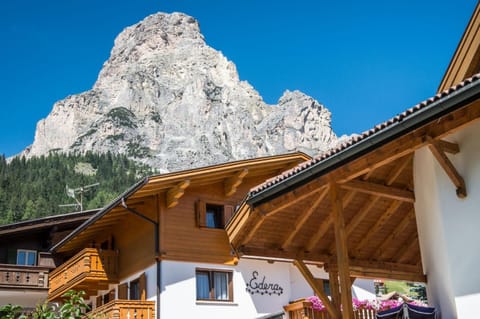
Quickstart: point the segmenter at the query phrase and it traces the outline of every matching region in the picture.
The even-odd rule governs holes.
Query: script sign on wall
[[[283,292],[283,288],[279,284],[275,283],[271,283],[267,282],[265,276],[259,276],[258,271],[253,271],[251,279],[249,281],[246,285],[247,286],[246,291],[253,295],[255,294],[266,295],[276,295],[280,296]]]

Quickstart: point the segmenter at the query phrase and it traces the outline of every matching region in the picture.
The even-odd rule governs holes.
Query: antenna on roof
[[[66,195],[69,197],[73,198],[76,202],[77,203],[59,205],[59,207],[75,207],[80,210],[81,213],[83,210],[83,194],[86,192],[90,191],[90,189],[99,185],[101,183],[95,183],[93,184],[92,184],[76,188],[69,188],[67,184],[66,187]],[[77,198],[77,196],[78,195],[81,197]]]

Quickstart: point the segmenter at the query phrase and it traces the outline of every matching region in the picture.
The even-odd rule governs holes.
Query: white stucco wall
[[[160,303],[160,318],[186,318],[190,317],[201,318],[230,318],[234,319],[257,318],[270,314],[282,313],[284,306],[293,301],[313,295],[313,291],[298,270],[291,263],[281,262],[270,263],[262,260],[241,259],[238,265],[234,266],[210,264],[203,264],[186,262],[162,261],[161,266],[162,281]],[[233,272],[233,302],[208,302],[196,300],[196,287],[195,272],[197,268],[208,269],[228,270]],[[152,264],[145,269],[120,280],[120,283],[128,282],[136,279],[145,271],[147,284],[147,300],[156,301],[156,264]],[[250,284],[261,283],[262,281],[267,284],[276,284],[283,289],[281,294],[264,294],[248,292],[246,288]],[[373,281],[357,279],[356,284],[362,283],[371,294],[357,287],[353,287],[354,297],[361,299],[371,299],[373,295]],[[316,278],[328,279],[328,275],[322,268],[308,265],[309,269]],[[110,285],[109,289],[99,292],[100,295],[107,293],[110,289],[114,289],[116,285]],[[361,296],[354,295],[357,290],[362,292]],[[91,296],[90,301],[94,304],[96,298]],[[116,293],[118,299],[118,289]]]
[[[276,263],[270,264],[263,261],[241,260],[237,266],[233,266],[166,261],[162,262],[162,274],[161,317],[166,318],[194,317],[199,318],[256,318],[266,314],[281,312],[283,308],[291,299],[291,294],[289,270],[289,264],[283,263]],[[229,303],[221,302],[205,302],[196,300],[195,268],[206,268],[233,271],[233,302]],[[265,282],[277,284],[283,288],[283,293],[279,295],[270,295],[252,294],[246,291],[246,284],[250,282],[254,271],[258,272],[257,281],[261,281],[265,275]]]
[[[480,123],[475,123],[445,139],[460,144],[460,153],[448,156],[466,183],[467,195],[466,199],[459,199],[456,195],[454,185],[426,147],[416,151],[414,160],[415,206],[420,244],[424,269],[428,279],[427,291],[429,302],[440,310],[443,318],[478,318],[478,312],[477,308],[480,303],[480,272],[478,268],[480,261],[480,250],[478,246],[480,239]]]
[[[265,315],[278,313],[283,311],[283,307],[292,301],[314,295],[313,291],[297,269],[290,263],[281,262],[269,263],[265,261],[246,259],[241,259],[238,265],[234,266],[167,261],[162,262],[161,318],[168,318],[192,317],[199,318],[257,318]],[[229,303],[221,302],[205,302],[196,300],[196,291],[195,272],[196,268],[203,268],[233,271],[233,302]],[[281,295],[274,295],[247,292],[247,284],[262,281],[265,276],[265,283],[277,284],[284,289]],[[363,299],[374,297],[373,280],[360,280],[366,290],[354,287],[362,294],[356,297]],[[328,274],[321,268],[313,266],[308,266],[315,277],[328,279]],[[258,279],[253,279],[253,274],[256,270]],[[370,288],[370,293],[366,291]]]
[[[43,304],[47,298],[47,292],[45,291],[40,292],[36,292],[29,290],[20,290],[5,289],[0,291],[0,306],[9,304],[18,305],[24,308],[35,308],[39,304]]]

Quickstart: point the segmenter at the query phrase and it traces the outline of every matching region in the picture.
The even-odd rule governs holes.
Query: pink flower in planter
[[[322,311],[326,309],[322,301],[316,296],[310,296],[312,297],[308,297],[307,300],[308,301],[312,303],[312,308],[313,310]]]

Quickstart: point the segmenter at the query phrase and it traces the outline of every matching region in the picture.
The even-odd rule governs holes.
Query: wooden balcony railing
[[[7,264],[0,264],[0,287],[5,288],[37,289],[48,289],[48,273],[49,269],[48,267],[32,266],[15,265]]]
[[[48,301],[54,300],[60,297],[66,292],[71,289],[80,290],[84,290],[88,295],[102,289],[106,289],[109,283],[117,283],[118,265],[118,252],[110,250],[101,250],[94,248],[86,248],[71,258],[59,267],[50,273],[49,284],[50,284]]]
[[[111,319],[155,319],[155,301],[124,300],[114,300],[95,309],[88,314],[89,315],[94,318]]]
[[[300,300],[285,306],[284,305],[284,309],[288,314],[288,319],[331,319],[331,317],[326,310],[320,311],[312,309],[312,302],[305,300]],[[354,311],[354,315],[355,319],[376,319],[376,314],[374,310],[359,309],[359,310]]]

